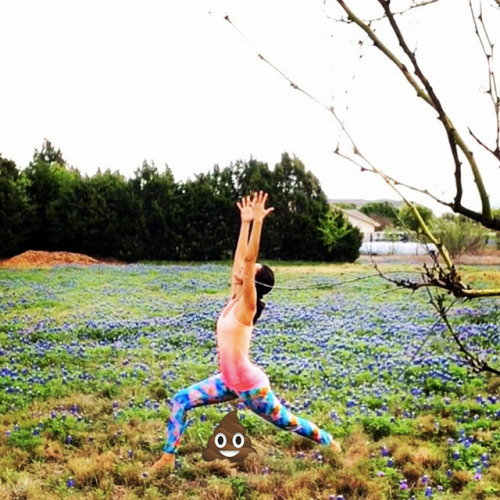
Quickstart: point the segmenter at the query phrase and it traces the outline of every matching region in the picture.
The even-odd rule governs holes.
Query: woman
[[[240,399],[245,406],[263,418],[281,428],[295,432],[320,444],[327,445],[336,451],[340,451],[340,445],[334,441],[331,435],[310,422],[294,415],[282,405],[271,389],[267,376],[261,369],[250,362],[249,353],[252,330],[264,307],[262,297],[271,290],[274,284],[274,276],[270,268],[257,263],[263,221],[274,209],[265,207],[268,195],[262,191],[244,199],[237,205],[240,211],[241,225],[232,271],[231,290],[231,298],[218,318],[216,326],[220,373],[179,392],[174,396],[171,413],[167,426],[167,436],[163,455],[153,466],[153,471],[173,465],[180,440],[186,425],[186,412],[195,407]]]

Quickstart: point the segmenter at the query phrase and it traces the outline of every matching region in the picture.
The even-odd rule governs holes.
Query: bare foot
[[[152,465],[150,469],[152,473],[165,470],[173,469],[175,464],[175,455],[170,453],[163,453],[159,460]]]
[[[337,441],[333,440],[332,441],[329,446],[329,447],[333,452],[340,453],[342,452],[342,450],[341,446]]]

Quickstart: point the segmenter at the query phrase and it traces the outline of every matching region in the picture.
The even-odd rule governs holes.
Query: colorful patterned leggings
[[[282,405],[269,386],[260,387],[244,392],[236,392],[227,387],[223,381],[220,374],[217,374],[178,392],[173,399],[171,412],[167,427],[167,437],[164,452],[169,453],[176,453],[183,433],[186,426],[186,412],[193,408],[206,405],[220,403],[240,398],[248,409],[282,429],[291,431],[324,445],[329,445],[332,441],[332,436],[309,421],[294,415]]]

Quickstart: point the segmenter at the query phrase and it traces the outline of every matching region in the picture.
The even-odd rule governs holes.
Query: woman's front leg
[[[223,381],[220,374],[219,374],[206,379],[178,392],[173,398],[170,416],[167,425],[167,431],[166,442],[164,448],[164,454],[174,456],[177,452],[178,447],[187,424],[187,413],[190,409],[201,406],[215,404],[237,399],[237,394],[230,390]],[[173,457],[162,457],[163,461],[167,460],[173,463]]]

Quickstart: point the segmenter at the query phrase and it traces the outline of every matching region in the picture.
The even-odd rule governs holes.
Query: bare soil
[[[36,268],[51,267],[59,265],[66,265],[70,264],[77,265],[91,265],[100,264],[100,261],[89,256],[82,254],[67,252],[57,252],[37,251],[29,250],[19,255],[0,261],[0,267],[15,268]]]

